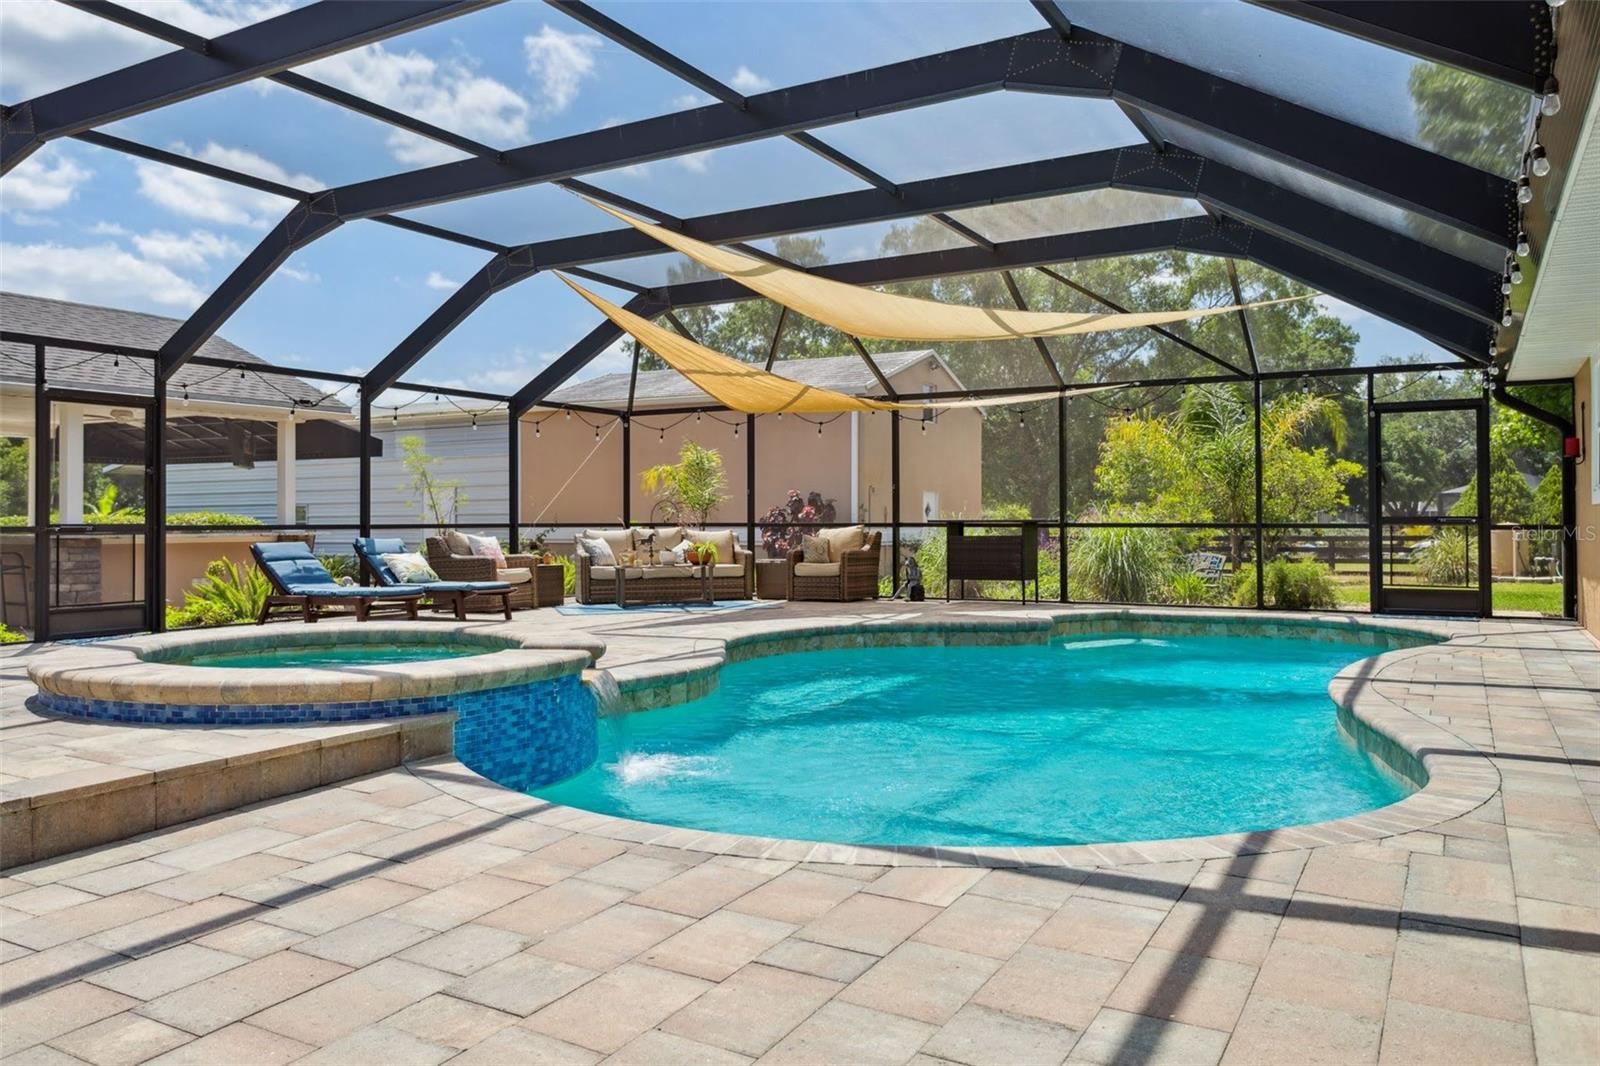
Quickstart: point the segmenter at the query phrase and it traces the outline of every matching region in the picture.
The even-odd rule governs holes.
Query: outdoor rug
[[[709,604],[697,603],[644,605],[621,608],[613,604],[569,604],[556,607],[556,611],[563,615],[664,613],[692,614],[697,613],[718,613],[779,606],[785,601],[773,600],[739,600]]]

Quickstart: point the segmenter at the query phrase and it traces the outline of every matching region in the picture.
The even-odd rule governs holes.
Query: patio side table
[[[756,598],[764,600],[781,600],[786,598],[788,593],[789,561],[784,558],[756,560],[755,564],[756,584]]]
[[[533,607],[558,606],[564,603],[565,597],[564,588],[565,568],[558,564],[538,564],[533,567]]]

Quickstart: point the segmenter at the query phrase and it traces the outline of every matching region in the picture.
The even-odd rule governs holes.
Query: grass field
[[[1562,585],[1556,582],[1495,582],[1493,586],[1493,607],[1496,613],[1536,613],[1544,615],[1559,616],[1562,610]],[[1366,574],[1340,573],[1337,578],[1339,601],[1342,607],[1370,607],[1370,588]]]

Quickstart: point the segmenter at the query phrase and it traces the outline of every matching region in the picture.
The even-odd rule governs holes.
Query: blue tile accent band
[[[455,756],[474,771],[510,787],[524,790],[545,786],[586,769],[597,755],[596,703],[576,672],[555,678],[461,694],[372,701],[259,705],[181,705],[86,699],[41,691],[34,699],[48,713],[70,717],[129,723],[208,726],[225,725],[300,725],[392,719],[453,711],[456,715],[454,742]]]

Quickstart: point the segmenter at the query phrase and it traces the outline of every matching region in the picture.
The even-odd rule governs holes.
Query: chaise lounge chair
[[[273,587],[257,619],[257,624],[264,624],[275,610],[293,607],[301,612],[306,623],[318,621],[322,611],[332,608],[350,608],[358,621],[366,621],[375,610],[405,614],[408,619],[416,620],[418,602],[425,591],[421,586],[411,585],[377,588],[339,585],[306,543],[297,542],[253,543],[250,549],[258,567]]]
[[[477,581],[440,581],[421,582],[416,587],[420,587],[435,604],[451,607],[457,620],[465,620],[471,599],[471,609],[503,610],[506,620],[512,619],[512,585],[506,582],[489,580]],[[356,554],[364,570],[383,588],[405,587],[381,557],[386,554],[404,553],[408,549],[401,538],[357,538],[353,543]]]

